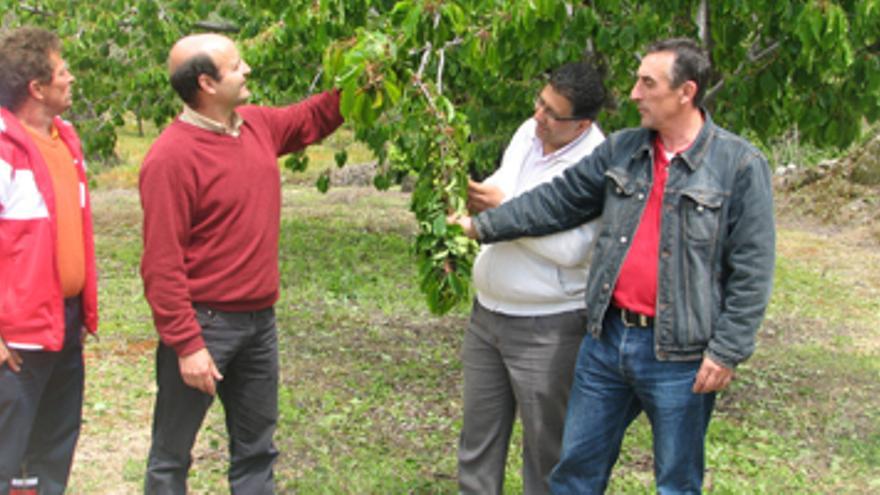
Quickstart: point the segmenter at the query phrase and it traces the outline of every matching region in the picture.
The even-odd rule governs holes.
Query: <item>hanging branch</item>
[[[21,1],[19,4],[20,9],[26,12],[38,15],[45,17],[54,17],[54,13],[44,10],[38,7],[27,4]]]
[[[416,86],[424,96],[433,112],[439,115],[439,111],[437,108],[428,88],[424,83],[423,78],[424,73],[430,59],[432,48],[432,43],[428,41],[422,51],[423,52],[419,67],[413,77],[413,81]]]
[[[442,94],[443,90],[443,81],[442,81],[445,62],[445,50],[450,47],[460,45],[464,40],[460,37],[456,37],[456,38],[444,44],[444,45],[439,51],[439,62],[438,67],[437,80],[436,85],[438,94]]]
[[[718,82],[707,91],[703,101],[707,102],[712,101],[717,94],[723,87],[727,78],[738,76],[747,66],[755,65],[774,54],[781,46],[781,41],[774,41],[769,45],[758,51],[758,46],[759,42],[757,39],[750,47],[744,60],[739,63],[735,70],[726,77],[722,77]]]
[[[309,94],[313,93],[315,89],[323,74],[324,70],[323,66],[321,66],[316,74],[312,80],[308,88],[308,94]]]
[[[425,46],[422,50],[423,52],[421,61],[418,69],[416,73],[417,78],[421,79],[427,66],[428,62],[429,62],[432,48],[432,42],[428,41]]]
[[[233,23],[225,21],[219,21],[202,20],[194,22],[193,27],[212,32],[223,33],[229,33],[236,34],[240,32],[240,27]]]

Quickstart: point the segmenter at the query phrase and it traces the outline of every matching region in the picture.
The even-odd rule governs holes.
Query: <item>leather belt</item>
[[[624,308],[619,308],[615,306],[614,308],[618,313],[624,325],[628,327],[646,328],[654,326],[654,317],[631,311]]]

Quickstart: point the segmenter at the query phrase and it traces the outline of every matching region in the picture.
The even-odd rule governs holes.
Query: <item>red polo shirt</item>
[[[642,217],[620,272],[612,297],[613,304],[620,308],[650,316],[655,316],[655,308],[657,289],[659,248],[663,194],[668,175],[668,167],[672,153],[669,157],[658,134],[654,142],[653,182]],[[679,153],[691,146],[689,144]]]

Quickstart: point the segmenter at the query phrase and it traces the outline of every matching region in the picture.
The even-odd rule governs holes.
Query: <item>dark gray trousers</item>
[[[579,310],[551,315],[530,317],[510,316],[489,311],[475,302],[468,329],[465,335],[462,352],[464,371],[464,416],[458,451],[459,485],[461,494],[501,495],[510,436],[517,408],[523,425],[523,488],[526,495],[549,494],[548,476],[559,459],[566,409],[578,350],[586,329],[585,311]]]
[[[17,351],[23,360],[20,372],[14,374],[6,364],[0,366],[0,494],[6,495],[11,478],[22,476],[23,472],[38,478],[41,495],[63,494],[67,484],[74,451],[80,431],[82,413],[84,374],[81,334],[83,324],[80,297],[65,299],[65,342],[61,352],[29,351]]]
[[[252,312],[223,312],[196,305],[197,316],[207,348],[224,379],[217,383],[217,393],[223,405],[229,442],[230,464],[228,475],[231,493],[246,495],[274,494],[273,465],[278,453],[272,439],[278,418],[278,353],[276,323],[273,308]],[[187,475],[192,461],[191,450],[213,397],[186,385],[181,378],[177,356],[173,349],[160,343],[157,350],[156,364],[158,389],[153,419],[152,440],[145,482],[145,494],[185,494]]]

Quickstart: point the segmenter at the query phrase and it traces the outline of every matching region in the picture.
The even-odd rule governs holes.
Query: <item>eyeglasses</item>
[[[583,117],[574,116],[562,117],[558,116],[554,111],[547,106],[545,102],[539,94],[534,101],[534,107],[536,111],[540,109],[546,117],[552,120],[560,122],[585,120],[587,118]]]

